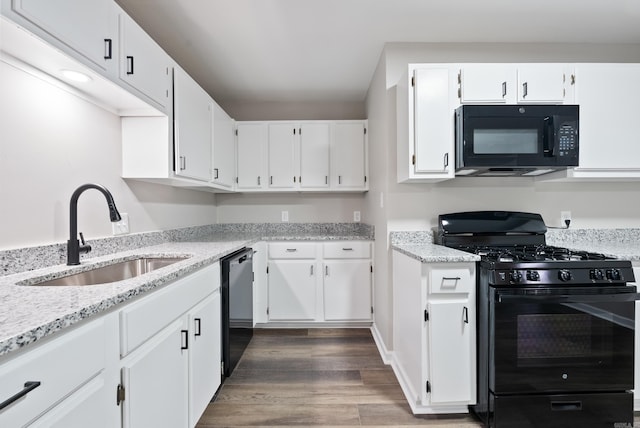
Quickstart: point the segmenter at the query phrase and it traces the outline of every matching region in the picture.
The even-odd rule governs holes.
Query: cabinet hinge
[[[367,176],[364,176],[364,181],[366,184],[367,180]]]
[[[238,183],[239,183],[239,177],[236,177],[235,182]]]
[[[266,269],[266,273],[269,274],[269,268],[267,265]]]
[[[459,99],[461,99],[461,88],[458,88],[457,94]]]
[[[462,82],[461,71],[462,70],[460,70],[457,75],[458,83],[460,86]]]
[[[429,393],[431,392],[431,386],[429,381],[426,381],[426,392]]]
[[[416,163],[416,158],[415,154],[413,155],[412,156],[412,165],[415,165]]]
[[[371,263],[370,266],[370,272],[373,273],[373,267]]]
[[[412,76],[411,81],[411,86],[414,87],[415,85],[415,78],[416,77]]]
[[[119,406],[125,399],[125,388],[120,384],[118,384],[117,389],[117,405]]]
[[[372,305],[370,309],[371,309],[371,314],[375,313],[374,312],[374,309]]]
[[[235,135],[238,136],[238,131],[236,128],[235,133]]]
[[[221,375],[224,375],[224,361],[221,361],[220,366],[221,371],[220,372]]]
[[[269,307],[267,307],[266,312],[267,315],[269,315]]]
[[[571,85],[575,85],[576,78],[574,73],[573,75],[572,73],[571,78]]]
[[[429,315],[427,310],[425,308],[424,313],[424,320],[425,322],[429,320]]]
[[[367,134],[367,129],[365,126],[364,130],[364,134]]]

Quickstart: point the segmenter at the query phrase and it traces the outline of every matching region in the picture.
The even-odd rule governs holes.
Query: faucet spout
[[[67,245],[67,265],[76,265],[80,264],[80,253],[85,253],[90,251],[91,247],[85,244],[84,239],[82,239],[82,246],[78,240],[77,223],[77,204],[79,196],[87,189],[95,189],[99,191],[105,196],[107,203],[111,222],[121,221],[121,217],[117,209],[113,197],[107,188],[101,185],[88,183],[78,187],[71,196],[70,205],[70,236]]]

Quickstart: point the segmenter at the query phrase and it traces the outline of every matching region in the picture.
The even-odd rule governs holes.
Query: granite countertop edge
[[[436,244],[428,243],[417,244],[419,243],[401,244],[392,244],[392,249],[424,263],[445,262],[443,263],[460,262],[475,262],[480,260],[480,256]]]
[[[0,307],[12,309],[0,312],[0,358],[66,328],[97,315],[102,314],[147,292],[161,287],[212,263],[233,252],[261,241],[269,242],[298,240],[307,241],[373,240],[371,236],[338,234],[263,234],[232,234],[205,236],[192,241],[163,243],[92,258],[83,259],[80,266],[57,265],[0,277]],[[46,287],[32,286],[33,283],[68,275],[123,261],[146,256],[173,257],[186,257],[185,259],[166,267],[131,279],[94,286],[58,286]]]

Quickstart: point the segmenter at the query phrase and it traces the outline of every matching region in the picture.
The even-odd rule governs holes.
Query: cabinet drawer
[[[448,293],[457,292],[468,293],[472,291],[475,286],[473,273],[471,267],[468,268],[460,267],[459,268],[441,269],[433,269],[430,274],[430,293]]]
[[[281,243],[269,243],[269,258],[274,259],[315,259],[317,252],[317,243],[286,242]]]
[[[220,267],[217,263],[208,267],[182,278],[162,289],[124,308],[120,313],[120,351],[122,357],[126,355],[194,306],[220,286]]]
[[[332,242],[323,244],[323,255],[325,259],[336,259],[363,258],[367,259],[371,257],[371,252],[370,250],[371,246],[369,242],[363,241],[346,241],[342,242]]]
[[[25,425],[59,402],[98,374],[105,366],[105,356],[106,330],[102,318],[72,331],[59,333],[60,337],[37,347],[0,366],[0,403],[26,389],[25,382],[40,382],[40,384],[25,395],[0,411],[0,427],[16,427]]]

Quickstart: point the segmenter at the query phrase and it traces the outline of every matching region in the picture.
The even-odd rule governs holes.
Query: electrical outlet
[[[129,232],[129,221],[128,214],[126,213],[120,213],[121,217],[121,220],[117,222],[113,222],[112,225],[112,229],[113,235],[119,235],[128,234]]]
[[[353,214],[353,221],[356,222],[360,222],[361,217],[360,212],[361,211],[354,211]]]
[[[566,221],[567,221],[571,222],[572,219],[570,211],[561,211],[560,215],[561,219],[561,223],[563,227],[566,225]]]
[[[289,215],[288,211],[282,211],[281,214],[281,218],[282,222],[288,222],[289,220]]]

